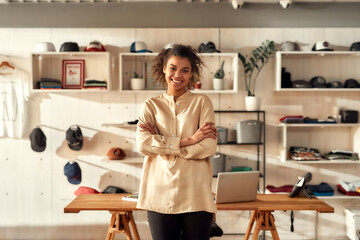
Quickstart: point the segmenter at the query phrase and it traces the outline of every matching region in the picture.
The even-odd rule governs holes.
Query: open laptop
[[[216,192],[215,203],[231,203],[238,202],[255,201],[258,188],[259,179],[260,173],[259,171],[250,171],[246,172],[220,172],[218,175]]]

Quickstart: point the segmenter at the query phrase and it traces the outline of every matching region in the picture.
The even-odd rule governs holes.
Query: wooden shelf
[[[202,59],[205,65],[202,69],[201,75],[202,89],[200,90],[191,90],[195,93],[214,94],[220,93],[229,94],[238,93],[239,77],[239,61],[237,53],[200,53],[199,55]],[[153,81],[151,71],[151,62],[159,53],[119,53],[119,91],[123,93],[162,93],[166,91],[153,86]],[[225,90],[213,90],[212,83],[213,76],[223,60],[225,61],[224,69],[225,75],[224,82],[225,80]],[[134,72],[136,72],[139,76],[143,76],[146,82],[144,90],[132,90],[131,87],[130,82]]]
[[[346,159],[340,160],[330,160],[306,161],[300,161],[289,159],[285,161],[288,162],[303,164],[359,164],[360,162],[359,160],[344,160]]]
[[[30,90],[35,93],[59,93],[82,92],[99,92],[103,93],[111,90],[111,75],[110,52],[48,52],[44,53],[31,53],[31,83]],[[83,88],[79,89],[38,89],[37,82],[42,78],[48,78],[62,80],[63,60],[84,60],[85,64],[84,69],[84,82],[86,78],[101,80],[107,82],[107,89],[98,88],[100,89],[87,89]]]
[[[105,158],[101,161],[108,164],[114,164],[121,163],[132,164],[143,163],[144,158],[142,157],[126,157],[125,159],[121,160],[110,160],[107,158]]]
[[[137,124],[120,123],[103,123],[102,126],[109,127],[116,127],[121,128],[132,129],[136,129],[137,125]]]
[[[276,52],[275,77],[275,91],[286,92],[359,92],[360,88],[281,88],[281,76],[282,68],[285,68],[285,71],[291,73],[291,81],[298,80],[302,80],[309,81],[312,77],[321,76],[325,78],[326,82],[339,81],[344,83],[346,79],[352,78],[357,79],[360,73],[360,69],[356,67],[360,64],[360,52],[352,51],[328,51],[324,52],[314,51],[306,51],[308,52],[299,51],[287,52],[281,51]]]

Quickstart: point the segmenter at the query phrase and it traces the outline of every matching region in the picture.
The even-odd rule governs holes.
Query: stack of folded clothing
[[[87,89],[91,89],[95,88],[100,89],[106,89],[107,87],[107,83],[108,82],[99,80],[91,79],[86,79],[84,85],[83,89],[84,88]]]
[[[327,154],[325,154],[325,157],[330,160],[355,160],[353,161],[359,160],[358,154],[354,152],[338,150],[333,150]]]
[[[289,150],[289,154],[291,159],[293,160],[300,161],[312,161],[321,160],[321,155],[318,149],[313,148],[301,147],[291,146]]]
[[[340,184],[337,185],[338,189],[338,191],[346,195],[355,196],[360,196],[360,193],[356,190],[359,186],[360,188],[360,181],[349,182],[341,181],[340,180]]]
[[[38,83],[38,88],[43,89],[61,89],[61,81],[57,79],[47,78],[41,78],[39,82]]]
[[[267,185],[266,188],[269,192],[274,193],[290,193],[292,191],[293,187],[293,185],[285,185],[278,187],[272,186],[274,185]]]
[[[323,182],[323,183],[316,185],[308,185],[308,186],[315,196],[333,196],[334,194],[334,189],[328,184]]]

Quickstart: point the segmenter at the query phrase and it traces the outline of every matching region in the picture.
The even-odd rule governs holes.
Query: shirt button
[[[181,104],[177,103],[175,104],[178,106]]]
[[[173,147],[173,145],[168,146],[172,149]]]

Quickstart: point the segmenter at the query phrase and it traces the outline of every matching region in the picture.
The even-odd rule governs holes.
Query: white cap
[[[40,42],[39,44],[38,42],[35,48],[35,52],[55,52],[56,50],[54,45],[52,44],[54,43],[48,42]]]

